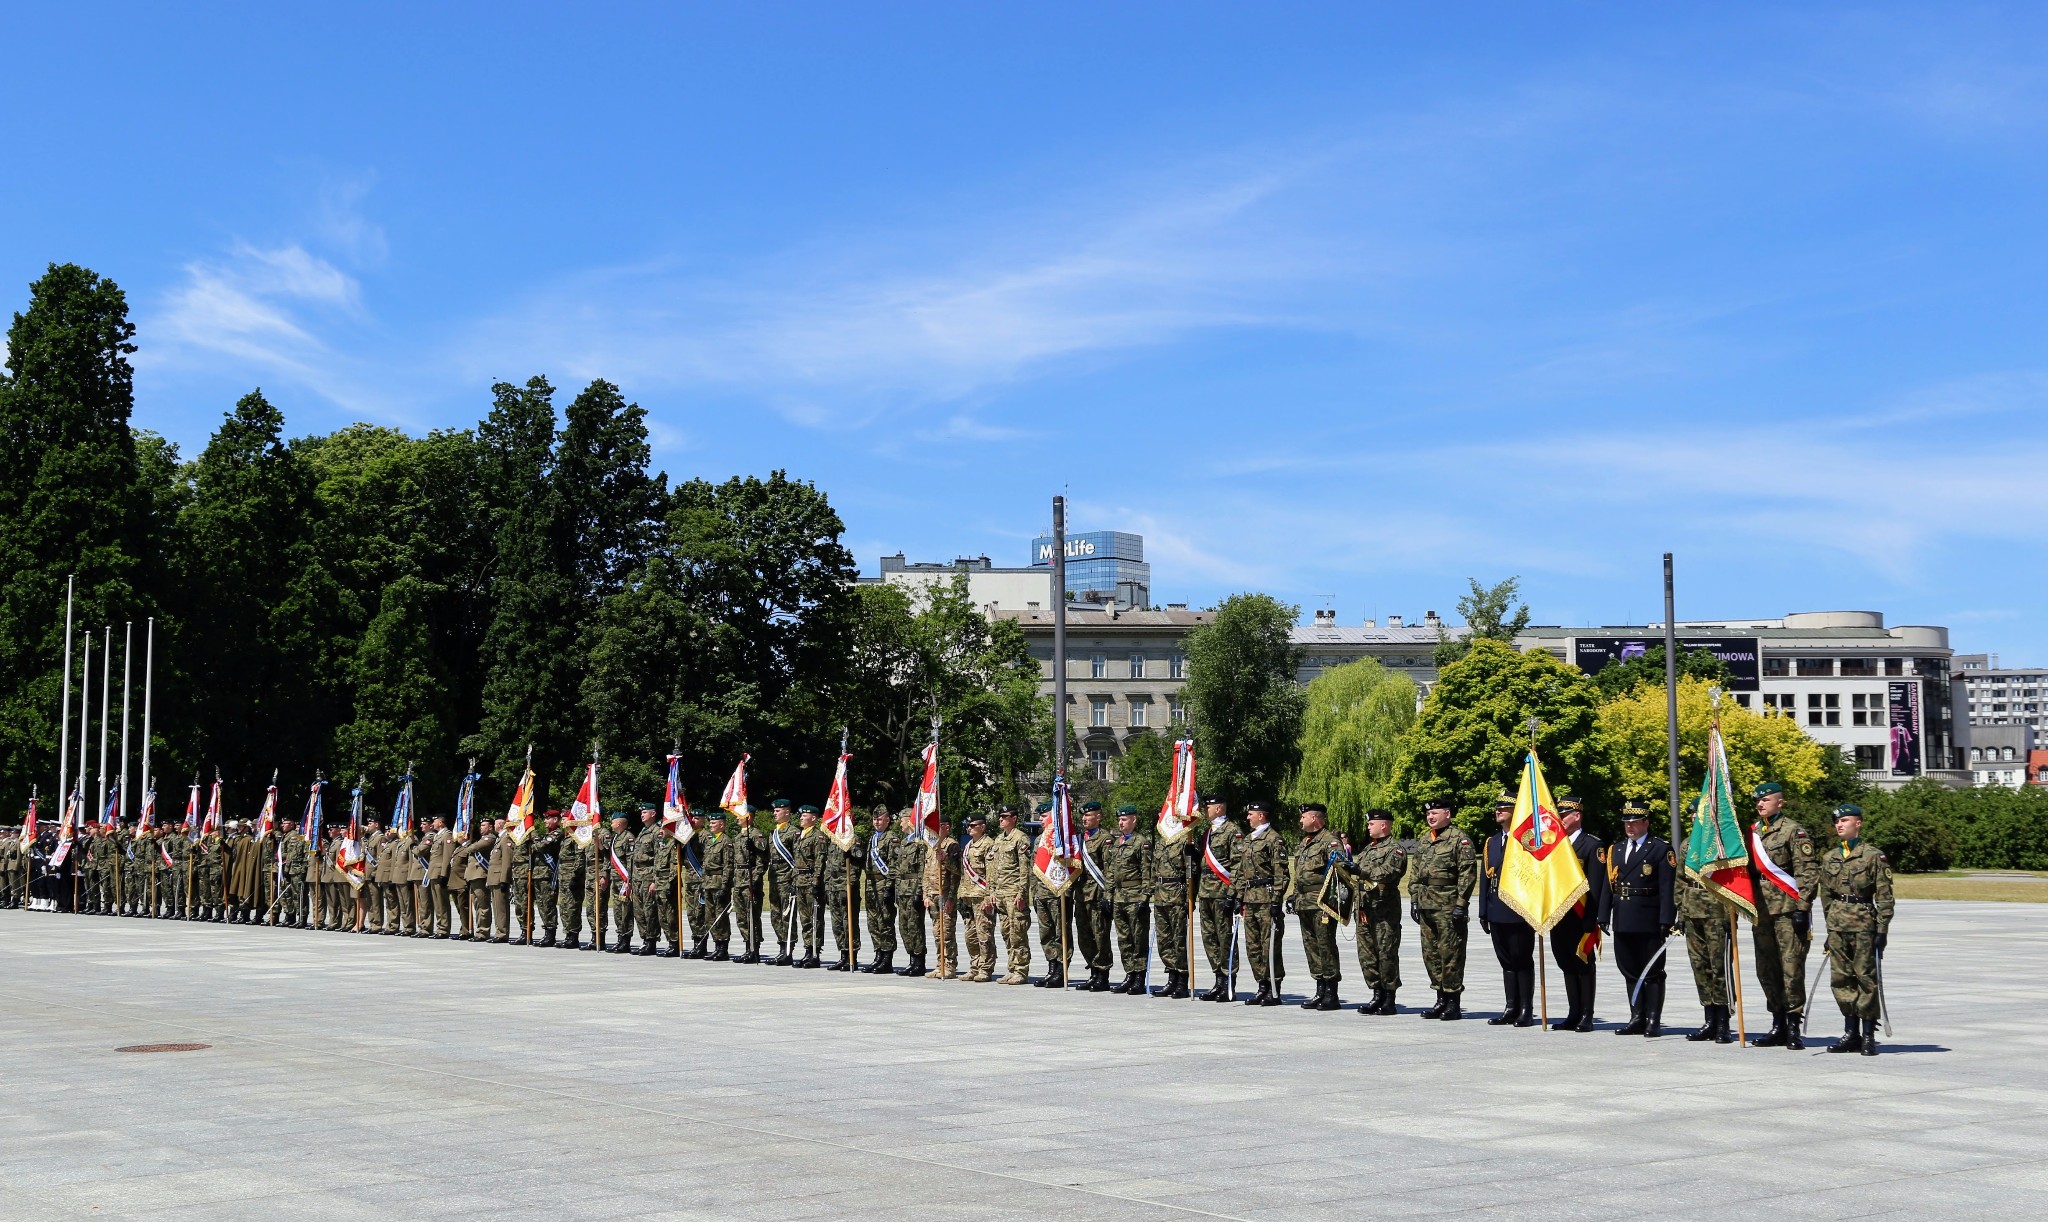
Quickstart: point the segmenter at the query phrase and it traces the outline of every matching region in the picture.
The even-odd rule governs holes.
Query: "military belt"
[[[1874,908],[1875,904],[1873,899],[1844,895],[1834,895],[1829,897],[1830,901],[1857,905]]]
[[[1647,898],[1654,898],[1659,894],[1655,888],[1622,886],[1615,888],[1613,894],[1618,898],[1624,899]]]
[[[1274,880],[1267,878],[1253,878],[1244,880],[1244,885],[1250,887],[1267,887],[1274,885]]]

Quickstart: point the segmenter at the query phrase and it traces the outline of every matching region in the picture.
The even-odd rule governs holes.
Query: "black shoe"
[[[1190,982],[1190,972],[1184,971],[1175,975],[1171,989],[1166,996],[1172,999],[1187,999],[1193,997]]]
[[[1342,1009],[1342,1002],[1338,992],[1339,978],[1333,977],[1326,981],[1326,993],[1317,1008],[1323,1011],[1336,1011]]]
[[[1772,1025],[1768,1032],[1754,1037],[1750,1041],[1750,1046],[1760,1048],[1786,1045],[1788,1037],[1787,1013],[1774,1010],[1772,1014]]]
[[[785,967],[794,966],[795,960],[791,954],[785,952],[778,955],[775,959],[771,961],[771,966],[781,966]]]
[[[1369,1000],[1358,1007],[1358,1012],[1362,1015],[1379,1015],[1383,1013],[1382,1006],[1385,1000],[1385,990],[1375,987]]]
[[[508,944],[508,938],[503,937],[489,939],[489,944],[503,945]]]
[[[1877,1020],[1866,1019],[1862,1021],[1862,1041],[1859,1051],[1862,1056],[1874,1056],[1878,1054],[1877,1031]]]
[[[1520,1016],[1517,1010],[1510,1006],[1498,1015],[1485,1021],[1489,1025],[1495,1026],[1512,1025],[1516,1024]]]
[[[1109,989],[1110,992],[1117,994],[1129,994],[1136,979],[1135,974],[1127,972],[1123,979]]]
[[[894,951],[879,953],[877,959],[868,969],[869,974],[892,974],[894,970]]]
[[[1431,1007],[1420,1013],[1419,1017],[1430,1020],[1440,1019],[1449,1002],[1449,995],[1439,990],[1436,994],[1436,1001]]]
[[[1804,1015],[1798,1013],[1786,1014],[1786,1034],[1784,1045],[1789,1050],[1802,1050],[1806,1047],[1801,1030]]]
[[[509,940],[508,945],[517,946],[523,946],[528,944],[528,940],[523,937],[514,937]],[[368,931],[371,932],[379,932],[377,931]]]
[[[746,964],[758,964],[762,962],[761,953],[757,950],[750,950],[735,960],[735,962]]]
[[[655,953],[654,948],[650,946],[644,946],[625,952],[637,956],[650,956]]]
[[[904,968],[896,969],[894,973],[898,976],[920,978],[926,974],[925,959],[924,955],[909,955]]]
[[[1861,1020],[1851,1017],[1845,1019],[1845,1035],[1826,1051],[1830,1053],[1860,1053],[1864,1043]]]
[[[818,956],[814,953],[808,955],[797,963],[796,966],[801,969],[816,969],[821,966],[821,962]]]
[[[684,953],[683,957],[687,959],[702,960],[708,956],[709,952],[707,946],[704,942],[695,942],[690,950]]]
[[[1716,1034],[1717,1005],[1706,1005],[1702,1025],[1695,1031],[1684,1036],[1685,1042],[1706,1042],[1714,1039]]]
[[[1194,995],[1197,1000],[1216,1002],[1227,1000],[1227,990],[1225,977],[1219,973],[1215,978],[1211,988]]]

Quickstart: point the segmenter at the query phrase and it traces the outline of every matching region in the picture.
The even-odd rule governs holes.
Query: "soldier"
[[[1164,835],[1149,840],[1150,861],[1147,876],[1151,890],[1153,941],[1167,979],[1163,985],[1150,991],[1151,996],[1171,999],[1188,998],[1191,961],[1189,942],[1189,906],[1201,844],[1191,833],[1170,844]],[[1216,987],[1202,994],[1203,1000],[1230,1001],[1227,982],[1219,977]],[[1142,995],[1144,972],[1140,971],[1139,986],[1133,993]]]
[[[863,894],[869,933],[874,945],[875,959],[864,971],[870,974],[893,974],[897,943],[896,930],[897,920],[893,866],[893,859],[901,837],[894,827],[895,820],[886,808],[878,807],[873,813],[870,832],[866,839],[866,857],[863,884]]]
[[[1587,880],[1588,890],[1560,919],[1550,932],[1551,953],[1562,974],[1568,1001],[1568,1014],[1552,1029],[1590,1032],[1593,1028],[1594,1000],[1597,980],[1598,918],[1607,878],[1601,855],[1603,846],[1597,836],[1582,829],[1583,813],[1581,801],[1573,797],[1559,798],[1559,818]]]
[[[361,858],[358,885],[353,888],[360,933],[377,934],[383,932],[384,908],[378,877],[382,864],[382,835],[376,818],[366,817],[362,820],[357,844]]]
[[[731,960],[728,949],[730,937],[729,917],[738,867],[736,859],[739,851],[732,838],[725,834],[726,813],[721,809],[707,813],[709,830],[703,841],[702,864],[706,909],[709,914],[707,931],[714,950],[707,961],[724,962]]]
[[[658,955],[658,939],[665,932],[671,942],[663,957],[676,957],[679,951],[675,941],[676,893],[676,854],[672,827],[662,822],[658,807],[652,803],[642,803],[643,830],[635,841],[632,888],[636,922],[639,928],[641,947],[633,953],[644,956]]]
[[[1103,809],[1101,803],[1090,801],[1082,807],[1082,827],[1079,835],[1080,869],[1070,894],[1071,916],[1079,954],[1088,971],[1087,980],[1077,985],[1089,992],[1110,991],[1108,976],[1113,966],[1114,945],[1112,941],[1113,902],[1098,855],[1111,837],[1102,827]]]
[[[289,927],[303,927],[305,923],[306,879],[310,857],[308,842],[297,824],[287,821],[279,825],[265,863],[267,872],[275,882],[270,908],[274,923]]]
[[[1216,981],[1211,989],[1197,996],[1201,1000],[1226,1001],[1232,986],[1226,977],[1238,904],[1232,888],[1239,842],[1243,834],[1228,817],[1228,805],[1220,796],[1211,796],[1205,803],[1208,822],[1196,871],[1196,908],[1205,955]],[[1183,975],[1178,987],[1187,988],[1187,981]]]
[[[805,954],[794,964],[801,969],[815,969],[821,966],[822,888],[826,852],[834,847],[829,840],[817,827],[819,812],[817,807],[805,803],[799,810],[800,827],[793,851],[790,877],[796,916]]]
[[[1661,1011],[1666,979],[1663,945],[1677,922],[1673,884],[1675,857],[1665,840],[1648,834],[1649,807],[1642,800],[1627,800],[1623,812],[1624,838],[1608,848],[1605,862],[1608,884],[1601,911],[1601,927],[1614,935],[1615,961],[1630,989],[1631,1020],[1616,1034],[1655,1037],[1661,1035]]]
[[[427,909],[420,917],[420,936],[445,940],[452,936],[453,886],[459,886],[459,865],[456,860],[458,845],[445,817],[436,815],[433,820],[433,830],[427,844],[428,858],[426,873],[429,895]]]
[[[188,884],[190,876],[190,861],[194,843],[184,829],[170,829],[160,842],[160,855],[169,857],[159,881],[159,899],[169,920],[188,920]]]
[[[555,896],[562,837],[559,811],[549,810],[542,814],[542,825],[514,849],[511,889],[516,908],[514,944],[548,947],[556,944],[556,913]]]
[[[20,908],[22,903],[21,896],[24,889],[19,882],[19,870],[23,860],[23,855],[19,829],[0,829],[0,908]]]
[[[214,831],[201,836],[193,854],[192,904],[200,920],[223,923],[227,920],[227,903],[225,891],[225,842],[220,832]]]
[[[1752,827],[1749,846],[1755,878],[1756,918],[1753,923],[1756,970],[1772,1019],[1772,1030],[1751,1040],[1754,1047],[1783,1046],[1797,1051],[1805,1048],[1802,1031],[1806,1000],[1806,965],[1810,944],[1810,911],[1819,875],[1817,853],[1805,828],[1781,814],[1785,796],[1779,782],[1765,781],[1754,789],[1758,815]]]
[[[1476,854],[1469,836],[1454,824],[1450,799],[1438,797],[1425,801],[1426,836],[1418,840],[1410,862],[1410,919],[1418,925],[1425,968],[1436,994],[1436,1003],[1419,1016],[1425,1019],[1453,1021],[1462,1020],[1461,999],[1466,952],[1470,900],[1477,883],[1478,870]]]
[[[893,974],[921,978],[926,972],[926,945],[924,886],[925,864],[931,841],[917,828],[915,809],[906,809],[898,814],[896,836],[890,867],[891,898],[896,916],[898,937],[907,963]]]
[[[512,921],[510,889],[514,846],[508,819],[494,819],[494,836],[486,864],[485,881],[487,903],[490,916],[490,942],[494,944],[509,944],[512,931]]]
[[[231,908],[230,923],[252,923],[257,915],[256,907],[263,867],[259,848],[249,829],[231,821],[225,848],[226,887]]]
[[[823,866],[821,885],[821,897],[840,957],[824,970],[845,972],[852,971],[858,959],[860,947],[859,919],[866,860],[864,846],[856,829],[851,845],[843,848],[827,835],[820,835]]]
[[[1227,918],[1243,913],[1243,956],[1252,968],[1257,991],[1243,1003],[1249,1006],[1280,1006],[1284,967],[1282,949],[1289,850],[1284,838],[1269,825],[1270,809],[1264,801],[1254,801],[1245,807],[1250,832],[1237,839],[1231,871],[1231,892],[1218,911]],[[1220,974],[1227,983],[1230,950],[1226,940]]]
[[[1535,932],[1526,919],[1501,898],[1499,885],[1506,858],[1506,843],[1515,806],[1515,797],[1504,792],[1497,796],[1492,810],[1498,828],[1485,842],[1479,886],[1479,914],[1482,931],[1490,936],[1503,977],[1505,1002],[1502,1013],[1487,1022],[1491,1025],[1529,1026],[1536,1023],[1534,946]]]
[[[143,917],[148,895],[147,883],[148,849],[146,828],[123,828],[123,881],[121,899],[123,915],[130,917]]]
[[[619,812],[611,817],[610,829],[596,847],[592,881],[599,909],[593,916],[593,939],[601,949],[610,953],[627,953],[631,948],[634,918],[629,894],[634,837],[628,816]],[[603,945],[607,928],[613,932],[610,945]],[[736,850],[728,841],[728,853]]]
[[[1845,1036],[1827,1050],[1831,1053],[1858,1053],[1869,1057],[1878,1054],[1877,1026],[1882,1014],[1882,961],[1895,908],[1890,868],[1881,850],[1861,840],[1864,816],[1859,806],[1844,803],[1834,809],[1834,827],[1841,846],[1828,852],[1819,864],[1814,894],[1822,905],[1827,931],[1825,950],[1830,962],[1832,991],[1845,1019]]]
[[[997,808],[999,833],[991,838],[992,847],[987,858],[988,870],[987,877],[998,916],[1008,961],[1008,974],[998,983],[1016,986],[1028,984],[1031,962],[1029,888],[1033,854],[1030,840],[1018,826],[1019,815],[1013,806],[1005,803]]]
[[[701,960],[709,954],[707,940],[709,912],[705,906],[706,889],[702,861],[702,851],[705,821],[703,814],[694,809],[688,809],[686,814],[692,833],[680,852],[685,909],[691,942],[690,950],[682,952],[681,958]]]
[[[797,922],[797,899],[793,878],[795,862],[795,842],[799,829],[792,824],[793,807],[787,798],[776,798],[771,806],[772,828],[768,835],[765,896],[779,950],[770,964],[777,966],[793,966],[797,960],[793,952]]]
[[[1097,849],[1091,849],[1102,871],[1125,978],[1108,991],[1128,995],[1144,995],[1149,961],[1148,933],[1153,884],[1150,872],[1154,861],[1151,838],[1138,831],[1138,807],[1126,803],[1117,809],[1118,826],[1114,836],[1105,836]]]
[[[956,897],[962,878],[962,854],[960,842],[941,826],[934,841],[925,851],[922,882],[923,902],[933,922],[932,939],[938,951],[938,964],[930,974],[940,979],[958,978],[961,974],[954,935],[956,912]]]
[[[1684,870],[1674,871],[1674,901],[1687,951],[1697,996],[1703,1008],[1703,1026],[1685,1037],[1688,1042],[1732,1043],[1736,1037],[1729,1032],[1728,982],[1725,973],[1730,933],[1726,907],[1721,898]]]
[[[573,951],[584,949],[582,934],[586,912],[595,901],[588,898],[592,890],[595,835],[567,831],[562,837],[556,867],[554,906],[562,928],[561,948]]]
[[[1352,870],[1356,886],[1357,946],[1362,978],[1373,991],[1372,999],[1360,1006],[1360,1014],[1391,1015],[1398,1012],[1395,997],[1401,985],[1400,966],[1401,919],[1399,886],[1408,869],[1407,851],[1392,836],[1391,812],[1381,808],[1367,811],[1367,846],[1355,855]]]
[[[415,838],[409,824],[402,830],[394,826],[380,837],[375,904],[380,913],[380,932],[385,935],[408,936],[416,932],[413,889],[420,872],[415,852]]]
[[[321,929],[328,931],[336,931],[352,925],[352,903],[348,902],[346,882],[336,862],[341,840],[341,827],[330,824],[323,827],[323,839],[318,858],[314,865],[319,875]]]
[[[1334,1011],[1341,1008],[1338,991],[1342,971],[1336,945],[1336,932],[1348,915],[1353,874],[1351,857],[1326,826],[1327,808],[1320,802],[1307,802],[1300,807],[1302,837],[1290,854],[1287,907],[1297,915],[1309,968],[1317,984],[1316,995],[1300,1004],[1303,1009]]]
[[[1037,805],[1038,830],[1024,837],[1032,849],[1032,864],[1027,867],[1027,889],[1030,905],[1039,933],[1039,945],[1048,966],[1045,974],[1034,983],[1034,987],[1063,988],[1068,967],[1069,909],[1061,893],[1057,892],[1040,877],[1035,867],[1036,843],[1044,835],[1052,807],[1050,800]],[[1099,813],[1100,802],[1091,803]]]
[[[745,950],[738,963],[761,964],[763,890],[770,850],[768,838],[755,824],[750,815],[740,815],[733,833],[736,852],[735,891],[733,899],[733,911]]]
[[[978,813],[968,815],[966,825],[968,838],[961,851],[962,866],[956,895],[966,918],[965,938],[969,969],[966,978],[969,982],[986,982],[991,979],[994,964],[995,902],[989,880],[994,842],[986,833],[986,817]]]

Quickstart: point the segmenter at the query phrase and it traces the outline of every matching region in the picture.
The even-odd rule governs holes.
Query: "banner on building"
[[[1724,685],[1729,691],[1754,692],[1760,689],[1760,647],[1758,638],[1680,636],[1676,639],[1681,650],[1704,650],[1719,658],[1729,670],[1730,678]],[[1577,637],[1573,638],[1573,663],[1588,675],[1594,674],[1610,662],[1618,663],[1644,656],[1650,648],[1663,646],[1662,636],[1631,638]]]
[[[1890,772],[1895,777],[1918,776],[1921,771],[1921,728],[1920,684],[1916,681],[1896,681],[1888,684]]]

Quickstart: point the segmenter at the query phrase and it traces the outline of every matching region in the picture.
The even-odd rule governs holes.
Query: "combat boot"
[[[1862,1042],[1859,1051],[1862,1056],[1874,1056],[1878,1054],[1877,1030],[1878,1021],[1873,1019],[1863,1019],[1861,1023],[1862,1029]]]
[[[645,945],[631,949],[626,952],[636,956],[652,956],[655,952],[655,947],[652,945]]]
[[[1772,1009],[1772,1023],[1770,1031],[1750,1039],[1750,1046],[1759,1048],[1785,1045],[1788,1038],[1788,1014],[1784,1011]]]
[[[1504,972],[1504,1007],[1502,1013],[1485,1021],[1492,1026],[1516,1025],[1520,1019],[1518,974],[1513,971]]]
[[[905,967],[896,971],[897,976],[920,977],[926,974],[925,955],[908,955]]]
[[[1795,1012],[1785,1015],[1786,1033],[1784,1045],[1788,1050],[1804,1050],[1806,1046],[1802,1034],[1803,1014]]]
[[[524,936],[510,938],[508,944],[514,946],[523,946],[528,944],[528,940]],[[382,931],[370,930],[365,930],[364,932],[374,933]]]
[[[557,936],[555,930],[549,930],[545,935],[543,939],[533,945],[542,948],[551,948],[557,945]]]
[[[869,969],[870,974],[894,974],[894,951],[881,953],[875,963]]]
[[[1686,1035],[1684,1039],[1688,1042],[1705,1042],[1715,1040],[1719,1034],[1718,1005],[1706,1005],[1704,1009],[1703,1024],[1695,1031]]]
[[[1860,1053],[1863,1045],[1862,1024],[1861,1020],[1855,1017],[1847,1017],[1845,1021],[1845,1035],[1826,1051],[1830,1053]]]
[[[1196,1000],[1209,1001],[1213,1002],[1226,1000],[1226,979],[1222,973],[1217,973],[1211,988],[1194,995]]]
[[[1462,1020],[1461,995],[1457,993],[1447,993],[1445,1006],[1443,1012],[1437,1017],[1442,1021],[1457,1021]]]
[[[1728,1006],[1724,1004],[1719,1007],[1718,1019],[1714,1036],[1714,1043],[1724,1045],[1739,1042],[1739,1037],[1730,1027],[1730,1011]]]
[[[1165,976],[1165,982],[1160,986],[1147,990],[1150,996],[1165,998],[1171,991],[1177,973],[1171,969],[1166,969]]]
[[[842,954],[841,958],[834,963],[825,968],[825,970],[836,972],[841,972],[849,970],[850,965],[849,960],[846,954]]]
[[[1028,978],[1019,971],[1011,971],[998,982],[1006,986],[1022,986],[1028,983]]]
[[[714,951],[707,961],[716,962],[728,962],[731,958],[728,951],[729,942],[717,942],[714,947]]]
[[[761,956],[758,949],[750,949],[744,954],[736,959],[735,962],[746,964],[758,964],[762,962]]]
[[[1264,1006],[1272,996],[1272,991],[1269,982],[1257,982],[1257,988],[1255,993],[1244,1001],[1245,1006]]]
[[[818,969],[821,965],[821,961],[815,951],[811,951],[795,965],[801,969]]]
[[[1084,991],[1091,992],[1105,992],[1110,990],[1109,977],[1109,968],[1099,968],[1091,971]]]
[[[707,957],[708,953],[705,941],[693,941],[693,946],[680,957],[693,960],[701,960]]]
[[[1192,995],[1189,971],[1183,971],[1176,974],[1169,991],[1166,996],[1172,999],[1189,999]]]
[[[795,960],[792,954],[785,948],[772,960],[771,965],[788,967],[794,965]]]
[[[1132,988],[1137,978],[1135,973],[1127,972],[1122,980],[1108,990],[1116,994],[1128,994],[1132,992]]]
[[[1357,1012],[1363,1015],[1377,1015],[1382,1013],[1381,1006],[1384,1000],[1384,990],[1379,988],[1375,987],[1369,1001],[1360,1005]]]
[[[1420,1013],[1419,1018],[1433,1020],[1440,1019],[1448,1003],[1448,994],[1438,989],[1435,1002],[1431,1007]]]
[[[1034,986],[1051,989],[1063,988],[1065,984],[1065,974],[1063,964],[1049,964],[1046,972]]]
[[[1629,1022],[1616,1031],[1616,1035],[1642,1035],[1647,1027],[1646,1007],[1641,1003],[1648,999],[1639,996],[1636,1003],[1631,1005],[1631,1017]],[[1647,993],[1647,985],[1643,989]]]
[[[1322,1011],[1336,1011],[1342,1009],[1342,1003],[1338,993],[1339,978],[1333,976],[1325,981],[1325,992],[1316,1008]]]
[[[1310,1010],[1321,1010],[1325,992],[1324,981],[1320,978],[1315,979],[1316,988],[1313,995],[1296,1004],[1298,1008]]]
[[[1645,999],[1645,1009],[1647,1018],[1643,1034],[1645,1038],[1658,1038],[1662,1035],[1661,1018],[1661,1009],[1664,998],[1665,983],[1661,980],[1653,983],[1648,989],[1650,996]]]

